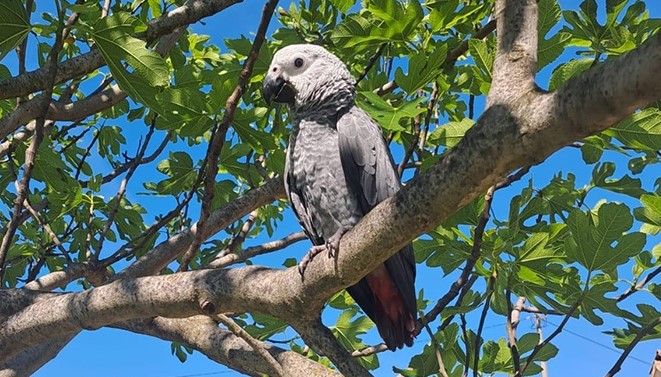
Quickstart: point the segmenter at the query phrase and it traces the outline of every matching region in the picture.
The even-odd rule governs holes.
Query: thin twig
[[[524,306],[520,308],[521,312],[525,312],[534,314],[545,315],[564,315],[564,313],[558,311],[552,310],[542,310],[538,308],[529,306]]]
[[[563,319],[560,324],[549,337],[542,342],[537,345],[526,359],[526,362],[521,369],[520,373],[515,375],[515,377],[521,377],[529,365],[533,362],[534,358],[544,346],[551,342],[556,336],[560,334],[569,320],[573,314],[577,309],[582,301],[583,297],[587,293],[588,285],[586,282],[586,286],[581,297],[579,297],[573,306],[569,310]]]
[[[496,191],[504,188],[509,186],[515,182],[519,180],[528,173],[531,167],[532,166],[527,166],[520,169],[499,182],[495,185],[495,189]]]
[[[111,3],[111,0],[105,0],[104,3],[102,10],[101,17],[101,18],[105,18],[108,15]]]
[[[464,370],[462,376],[467,377],[470,366],[470,360],[471,356],[470,353],[470,348],[468,344],[469,341],[467,327],[467,322],[465,317],[465,313],[460,313],[460,327],[462,331],[462,338],[466,347],[465,357],[463,363]]]
[[[434,307],[425,315],[427,322],[432,322],[440,313],[459,293],[461,289],[467,282],[475,264],[480,255],[484,231],[489,220],[489,215],[494,193],[495,186],[491,186],[487,191],[484,197],[485,201],[478,224],[475,229],[474,234],[474,240],[471,254],[467,260],[461,275],[452,285],[449,291],[442,297],[438,301]]]
[[[444,69],[452,68],[459,58],[468,51],[469,39],[483,39],[493,32],[496,28],[496,20],[491,20],[469,38],[463,41],[454,49],[450,51],[440,66]],[[374,90],[374,93],[381,95],[392,92],[399,87],[395,80],[392,80],[382,86]]]
[[[217,320],[227,327],[235,335],[241,338],[253,348],[264,360],[270,368],[273,375],[279,377],[286,377],[287,375],[280,364],[266,349],[263,343],[254,338],[238,325],[231,319],[223,314],[217,314],[212,316],[212,318]]]
[[[611,377],[618,373],[621,368],[621,366],[628,356],[642,339],[646,335],[651,331],[658,325],[661,324],[661,317],[657,317],[654,321],[650,322],[646,327],[641,328],[637,335],[627,347],[610,370],[606,373],[605,377]]]
[[[404,155],[400,163],[397,167],[398,176],[399,176],[401,181],[404,170],[417,146],[420,135],[421,134],[420,125],[421,122],[420,115],[418,115],[413,118],[413,136],[411,142]]]
[[[661,266],[660,266],[650,273],[637,284],[630,286],[624,293],[620,295],[615,298],[617,302],[620,302],[627,298],[633,294],[643,289],[646,284],[648,283],[661,272]]]
[[[356,357],[360,357],[367,356],[378,353],[382,352],[389,349],[385,343],[381,343],[381,344],[375,346],[371,346],[358,350],[352,352],[351,356]]]
[[[36,121],[35,131],[34,131],[31,142],[25,153],[25,158],[23,174],[21,178],[10,222],[0,244],[0,283],[3,279],[5,268],[5,260],[9,249],[19,224],[24,201],[29,193],[29,185],[37,151],[44,137],[45,116],[52,99],[53,89],[57,67],[58,54],[62,46],[62,23],[61,21],[56,34],[56,39],[48,57],[48,85],[44,91],[44,98],[39,116]]]
[[[139,146],[138,152],[136,156],[133,160],[134,163],[131,165],[121,183],[117,193],[114,199],[115,201],[113,207],[107,217],[107,220],[102,231],[101,231],[97,245],[97,250],[95,254],[96,258],[101,253],[104,241],[114,221],[115,216],[117,214],[126,191],[127,184],[139,166],[138,162],[142,159],[150,142],[155,130],[155,119],[151,125],[148,131],[143,144]]]
[[[544,339],[543,337],[542,326],[543,315],[539,314],[535,314],[534,317],[536,330],[539,336],[538,344],[542,343]],[[542,361],[541,363],[540,361],[540,367],[542,368],[541,377],[548,377],[548,370],[546,361]]]
[[[52,229],[49,224],[42,221],[38,213],[30,204],[28,199],[26,199],[23,204],[25,208],[37,222],[46,232],[55,246],[58,248],[63,255],[68,255],[68,251],[64,248],[62,243],[56,234]]]
[[[435,349],[435,353],[438,365],[439,365],[439,373],[444,377],[449,377],[444,364],[441,353],[441,348],[439,343],[435,337],[431,329],[428,324],[425,320],[424,313],[420,312],[419,315],[425,329],[430,337],[430,341]]]
[[[182,258],[179,270],[182,271],[187,269],[188,265],[193,258],[202,243],[202,234],[211,211],[211,206],[214,196],[215,179],[217,172],[219,157],[223,147],[227,130],[234,117],[234,113],[245,90],[252,73],[253,67],[258,57],[260,48],[264,41],[266,32],[274,11],[277,4],[278,0],[270,0],[264,5],[263,12],[253,44],[252,48],[244,64],[239,76],[238,82],[233,92],[227,100],[224,115],[213,136],[207,153],[208,157],[204,170],[207,172],[204,180],[204,191],[201,209],[200,217],[198,221],[198,230],[200,230]]]
[[[455,302],[455,306],[460,306],[465,296],[470,290],[473,285],[478,279],[478,275],[472,275],[468,280],[463,286]],[[453,320],[456,314],[452,314],[445,318],[437,330],[441,331],[447,327]]]
[[[91,153],[91,149],[96,143],[102,132],[103,128],[103,126],[94,136],[83,154],[83,155],[77,167],[76,172],[74,175],[74,180],[78,180],[79,177],[82,170],[83,165],[84,165],[87,158]],[[81,136],[85,134],[87,131],[91,129],[91,127],[81,133]],[[63,150],[63,152],[66,148],[66,146]]]
[[[252,228],[259,214],[258,210],[256,209],[249,214],[248,219],[244,223],[240,231],[232,237],[227,246],[216,255],[215,260],[234,253],[238,247],[242,245],[247,235]]]
[[[247,248],[239,253],[231,253],[221,257],[217,257],[208,264],[207,267],[212,268],[223,268],[229,266],[229,265],[243,262],[255,256],[273,252],[283,249],[294,243],[307,239],[307,237],[304,232],[296,232],[298,233],[293,233],[282,239],[265,243],[261,245]]]
[[[426,112],[424,126],[423,124],[418,142],[418,148],[419,158],[420,162],[422,162],[425,144],[426,144],[428,134],[430,127],[432,115],[434,114],[438,100],[439,89],[438,84],[435,80],[432,86],[432,90]],[[416,169],[416,175],[419,171],[419,169]]]
[[[479,320],[478,329],[475,336],[474,346],[473,365],[473,377],[479,377],[478,369],[479,361],[480,349],[482,342],[481,336],[484,326],[486,318],[490,305],[490,301],[492,296],[494,292],[494,286],[496,278],[495,272],[490,278],[487,289],[487,294],[485,299],[485,303]]]
[[[388,43],[382,43],[378,48],[374,55],[371,56],[370,59],[365,67],[363,71],[359,76],[356,81],[356,85],[357,85],[365,78],[376,62],[382,54],[383,51],[387,44]]]
[[[137,157],[128,161],[120,166],[116,168],[110,173],[102,177],[101,184],[105,184],[110,182],[125,172],[130,168],[135,165],[143,165],[154,161],[163,151],[167,145],[169,143],[173,133],[169,132],[164,138],[161,143],[155,151],[150,155],[146,157],[138,159],[137,161]],[[86,188],[89,184],[89,181],[79,181],[82,188]]]

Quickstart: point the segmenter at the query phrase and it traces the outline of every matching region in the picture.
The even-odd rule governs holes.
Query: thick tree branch
[[[89,262],[82,262],[80,263],[75,263],[60,271],[53,271],[30,282],[25,285],[24,288],[30,290],[49,291],[58,288],[62,288],[74,280],[95,273],[97,273],[100,267],[97,264]]]
[[[171,33],[174,29],[191,24],[219,12],[232,5],[241,2],[241,0],[189,0],[185,4],[162,16],[149,22],[147,31],[142,36],[146,38],[148,43],[163,35]],[[0,81],[0,99],[19,97],[44,89],[48,86],[48,80],[47,69],[43,68]],[[58,65],[54,84],[59,84],[67,80],[87,74],[105,65],[102,55],[98,50],[94,49],[88,53],[70,59]]]
[[[498,46],[493,68],[493,75],[492,86],[487,99],[488,105],[504,102],[510,102],[536,89],[534,77],[537,67],[537,47],[538,43],[537,20],[537,0],[502,0],[496,2],[495,10],[497,22]],[[512,87],[517,87],[515,91],[507,90]]]
[[[0,363],[0,377],[18,377],[29,376],[49,361],[56,357],[60,350],[72,340],[75,334],[68,334],[56,338],[48,342],[39,344],[29,348],[6,363]]]
[[[459,144],[440,162],[415,178],[396,195],[380,204],[343,237],[340,252],[336,260],[317,258],[308,265],[305,281],[301,281],[294,269],[280,271],[254,267],[237,268],[230,271],[211,270],[123,281],[88,291],[51,299],[81,303],[87,300],[76,295],[114,295],[128,286],[146,292],[172,285],[175,290],[181,289],[181,283],[192,284],[188,289],[203,292],[212,286],[210,298],[216,310],[244,311],[249,310],[266,312],[282,318],[312,318],[316,315],[329,295],[356,282],[417,235],[433,228],[509,171],[541,161],[553,151],[575,140],[603,130],[635,108],[661,97],[661,89],[655,84],[661,77],[661,36],[656,35],[638,49],[595,68],[571,81],[556,94],[520,98],[507,106],[501,104],[490,107]],[[53,318],[60,318],[42,329],[93,327],[124,319],[160,314],[181,316],[200,312],[200,303],[193,300],[193,291],[181,292],[175,304],[167,305],[168,297],[160,296],[159,306],[141,305],[144,296],[130,300],[123,294],[122,309],[107,313],[108,308],[85,305],[84,314],[81,307],[53,303],[47,305]],[[161,268],[179,253],[191,236],[189,231],[173,238],[130,268],[135,277]],[[45,330],[33,335],[35,315],[28,322],[12,321],[18,327],[11,329],[13,341],[29,342],[33,344],[48,336]],[[246,202],[247,195],[219,211],[228,215],[242,207],[241,216],[266,202],[260,194]],[[570,97],[565,103],[573,103],[573,117],[565,110],[556,118],[553,111],[559,98]],[[616,102],[606,101],[610,108],[596,107],[605,87],[616,90],[607,93],[620,99]],[[589,112],[572,102],[573,98],[581,98],[580,104],[593,110],[589,120],[577,125],[574,120]],[[25,315],[43,304],[37,303],[16,316]],[[596,79],[606,74],[614,80]],[[220,224],[223,215],[218,213],[219,220],[209,223]],[[220,229],[229,224],[223,220]],[[633,82],[627,82],[621,77],[627,77]],[[264,302],[270,298],[278,302]],[[64,324],[52,326],[59,321]]]
[[[211,359],[222,364],[227,365],[240,372],[253,376],[261,376],[268,371],[262,368],[262,359],[244,340],[228,331],[220,329],[213,320],[206,316],[195,316],[190,318],[176,319],[157,318],[145,320],[134,320],[112,326],[130,331],[144,334],[184,344],[201,352]],[[312,376],[329,377],[338,377],[339,374],[297,353],[264,344],[265,348],[282,367],[289,377],[308,377]]]

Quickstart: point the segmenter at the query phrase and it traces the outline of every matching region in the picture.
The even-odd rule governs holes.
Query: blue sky
[[[146,336],[137,335],[123,331],[103,328],[95,331],[85,331],[79,335],[52,361],[34,375],[43,377],[60,376],[107,376],[186,377],[209,375],[234,376],[240,375],[213,362],[196,352],[183,364],[170,354],[170,343]],[[621,322],[611,321],[601,328],[595,328],[582,321],[570,321],[567,329],[553,342],[560,350],[558,357],[549,363],[550,376],[575,375],[603,375],[617,358],[619,354],[611,344],[611,338],[600,332],[616,326],[623,326]],[[496,218],[506,218],[510,197],[518,192],[531,178],[535,187],[544,187],[553,175],[562,172],[564,176],[569,172],[576,173],[578,186],[588,183],[593,167],[584,165],[578,150],[567,148],[555,154],[543,164],[532,169],[530,174],[521,182],[496,194],[494,208]],[[192,28],[197,34],[210,34],[214,43],[221,44],[223,38],[239,37],[242,33],[252,39],[251,33],[256,30],[263,1],[247,0],[242,4],[232,7]],[[658,342],[647,342],[639,345],[625,363],[619,375],[626,376],[647,375],[654,350],[661,347]],[[412,348],[392,353],[382,354],[380,369],[373,374],[379,376],[392,376],[392,366],[405,367],[410,357],[420,352],[428,339],[424,332],[419,337]],[[419,266],[417,287],[429,292],[443,293],[454,279],[454,274],[441,279],[438,275],[439,271]],[[504,336],[504,318],[493,316],[487,323],[484,333],[485,339],[496,339]],[[273,238],[281,237],[300,228],[289,211],[285,213],[287,220],[281,224]],[[603,160],[616,162],[619,167],[616,176],[626,174],[626,158],[609,152]],[[644,188],[651,189],[654,179],[661,174],[658,167],[652,166],[643,174]],[[255,259],[255,263],[277,265],[285,258],[283,253]],[[285,251],[287,257],[300,258],[309,244],[300,243]],[[623,201],[621,196],[616,197],[599,190],[590,196],[587,204],[593,204],[601,198]],[[561,319],[550,317],[544,329],[546,336],[554,330]],[[661,17],[661,4],[657,1],[648,1],[652,16]],[[544,87],[552,70],[548,67],[538,76],[538,82]],[[141,200],[147,209],[162,211],[162,202],[149,202]],[[129,187],[129,195],[132,200],[139,200],[135,194],[143,189],[136,182],[133,187]],[[527,325],[532,322],[524,314],[519,332],[533,331]],[[380,341],[375,333],[365,338],[368,344],[375,344]],[[265,238],[247,241],[246,246],[262,243]],[[576,7],[578,2],[570,1],[560,1],[565,6]],[[270,28],[271,32],[277,28],[277,21],[273,20]],[[282,0],[280,6],[288,8],[290,2]],[[570,58],[574,52],[567,52],[563,58]],[[295,334],[289,329],[287,338]],[[110,187],[109,193],[114,195],[114,188]],[[599,0],[600,7],[606,1]]]

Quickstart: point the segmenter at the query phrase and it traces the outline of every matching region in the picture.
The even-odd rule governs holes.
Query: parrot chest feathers
[[[302,195],[314,226],[321,236],[325,239],[331,236],[342,226],[354,226],[362,216],[356,196],[350,192],[343,171],[338,146],[338,137],[336,129],[328,125],[311,121],[301,120],[294,128],[291,135],[287,157],[288,174],[296,188]]]

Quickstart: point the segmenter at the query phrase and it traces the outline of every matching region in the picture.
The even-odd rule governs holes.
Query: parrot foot
[[[337,257],[339,251],[340,243],[342,236],[352,228],[348,226],[342,226],[326,241],[325,246],[328,253],[328,258],[334,257],[333,258]]]
[[[352,227],[343,226],[335,232],[323,245],[316,245],[311,248],[301,260],[298,265],[298,271],[303,279],[305,270],[310,262],[319,254],[325,251],[327,251],[328,258],[334,257],[333,258],[337,257],[339,251],[340,241],[342,237]]]
[[[326,245],[316,245],[311,248],[301,260],[298,264],[298,271],[302,278],[304,277],[304,273],[308,265],[317,255],[326,250]]]

